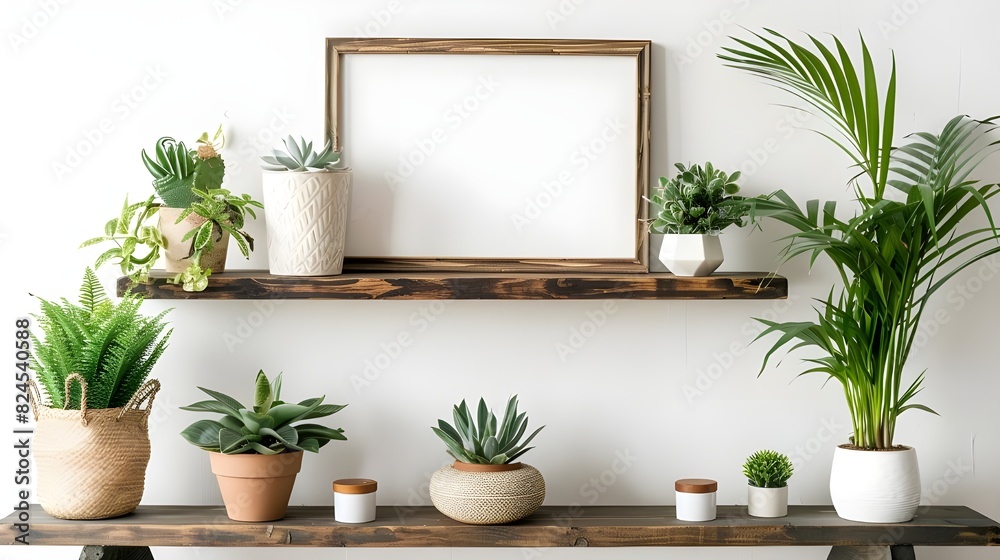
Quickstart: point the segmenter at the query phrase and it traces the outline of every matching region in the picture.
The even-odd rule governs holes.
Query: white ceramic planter
[[[748,485],[748,511],[750,516],[769,518],[783,517],[787,515],[788,499],[788,486],[777,488],[765,488]]]
[[[187,269],[190,263],[189,257],[193,239],[182,241],[183,237],[192,230],[202,225],[207,219],[192,212],[179,223],[175,223],[184,209],[168,207],[160,207],[158,211],[158,225],[167,247],[164,252],[164,266],[167,273],[179,273]],[[224,272],[228,253],[229,233],[222,230],[222,238],[213,238],[212,251],[203,252],[199,263],[202,268],[209,269],[214,273]]]
[[[267,235],[269,269],[272,274],[291,276],[315,276],[336,275],[342,272],[346,234],[350,186],[352,175],[350,169],[301,172],[263,172],[263,198]]]
[[[691,234],[664,234],[659,256],[661,262],[674,274],[678,276],[707,276],[716,270],[723,262],[723,254],[719,236],[715,235]]]
[[[883,451],[859,450],[841,446],[835,450],[830,481],[831,498],[837,514],[846,520],[875,523],[894,523],[910,521],[914,516],[919,505],[921,494],[920,478],[916,451],[912,448]]]
[[[648,266],[649,272],[670,272],[668,268],[660,259],[660,255],[664,234],[654,233],[648,233]]]

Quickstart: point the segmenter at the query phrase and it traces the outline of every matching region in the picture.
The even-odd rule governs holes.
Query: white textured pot
[[[301,172],[263,172],[263,198],[267,235],[269,269],[272,274],[291,276],[315,276],[336,275],[342,272],[346,234],[350,184],[352,175],[350,169]]]
[[[876,523],[894,523],[911,521],[919,505],[921,494],[920,478],[916,451],[908,446],[897,450],[863,450],[853,449],[848,446],[839,446],[834,454],[830,483],[832,501],[838,515],[842,518],[853,521]]]
[[[497,465],[483,465],[462,463],[457,461],[452,465],[445,466],[434,473],[430,482],[429,491],[432,503],[443,514],[457,521],[478,525],[508,523],[528,516],[539,508],[545,498],[545,482],[538,470],[524,463]]]
[[[788,501],[788,486],[777,488],[767,488],[748,485],[748,511],[750,516],[769,518],[783,517],[787,515]]]
[[[660,255],[664,234],[656,233],[648,233],[648,243],[649,247],[648,256],[648,266],[649,272],[670,272],[668,268],[660,259]]]
[[[158,225],[166,245],[164,253],[164,266],[167,273],[179,273],[185,271],[190,263],[190,255],[193,239],[182,240],[185,235],[193,229],[201,226],[207,219],[192,212],[179,223],[175,223],[184,208],[160,207],[158,211]],[[202,268],[209,269],[214,273],[224,272],[228,253],[229,233],[222,230],[221,237],[213,237],[212,251],[202,253],[199,264]]]
[[[721,245],[718,235],[696,234],[664,234],[659,256],[663,264],[674,274],[678,276],[707,276],[716,270],[723,262],[723,254]]]

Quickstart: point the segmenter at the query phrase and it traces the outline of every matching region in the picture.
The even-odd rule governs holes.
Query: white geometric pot
[[[696,234],[664,234],[660,252],[660,259],[675,276],[707,276],[716,270],[723,262],[723,253],[718,235]]]
[[[748,485],[748,511],[750,516],[770,518],[783,517],[787,515],[788,499],[788,486],[777,488],[767,488]]]
[[[351,176],[351,169],[334,170],[301,172],[263,172],[263,199],[266,225],[269,269],[272,274],[291,276],[321,276],[342,274]]]
[[[897,450],[860,450],[840,445],[834,452],[830,483],[831,497],[837,514],[842,518],[853,521],[876,523],[895,523],[911,521],[919,505],[921,494],[920,478],[916,451],[908,446]]]
[[[654,233],[650,232],[648,236],[648,243],[649,247],[648,258],[648,268],[649,272],[670,272],[668,268],[660,259],[660,255],[664,234]]]

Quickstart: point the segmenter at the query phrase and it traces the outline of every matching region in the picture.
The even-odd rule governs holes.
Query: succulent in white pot
[[[285,151],[274,149],[271,155],[262,156],[263,186],[269,269],[272,274],[291,276],[317,276],[336,275],[342,272],[345,248],[350,185],[352,176],[350,169],[343,166],[341,153],[333,150],[329,141],[319,151],[313,150],[313,144],[300,137],[298,141],[290,136],[283,140]]]
[[[788,480],[793,474],[793,466],[788,456],[771,450],[761,450],[754,453],[747,458],[743,466],[743,472],[748,481],[748,511],[751,516],[772,518],[786,516],[788,504]]]

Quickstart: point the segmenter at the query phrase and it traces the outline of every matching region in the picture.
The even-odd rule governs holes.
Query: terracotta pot
[[[181,223],[175,223],[177,219],[184,209],[167,207],[161,207],[158,211],[159,217],[159,228],[166,244],[164,255],[164,265],[167,272],[172,273],[179,273],[187,269],[190,263],[189,259],[193,239],[182,241],[183,237],[190,231],[202,225],[207,219],[194,213],[189,214]],[[224,272],[228,250],[230,233],[223,231],[221,237],[213,237],[213,243],[212,250],[202,254],[200,261],[200,267],[210,269],[214,273]]]
[[[433,505],[445,515],[460,522],[472,524],[498,524],[516,521],[529,515],[538,509],[545,497],[545,484],[542,476],[537,469],[526,464],[489,465],[469,464],[456,461],[453,465],[445,466],[434,473],[430,483],[430,494]]]
[[[257,522],[272,521],[282,519],[285,515],[296,476],[301,467],[303,451],[273,455],[210,453],[212,472],[216,475],[229,518],[236,521]]]
[[[289,276],[314,276],[337,275],[342,273],[346,238],[348,206],[352,174],[350,169],[301,172],[263,172],[263,194],[267,239],[269,270],[271,274]]]

